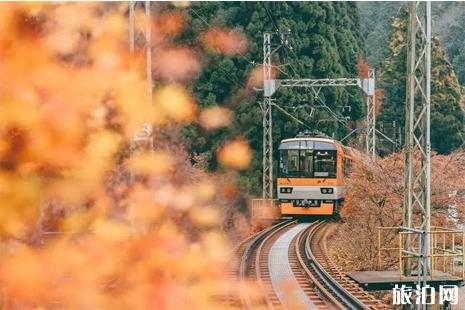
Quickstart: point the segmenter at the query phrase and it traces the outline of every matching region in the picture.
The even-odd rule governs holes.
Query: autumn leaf
[[[158,114],[158,121],[163,123],[167,121],[184,122],[189,122],[194,119],[196,111],[196,106],[192,98],[182,86],[178,85],[170,85],[166,86],[163,86],[154,93],[154,103],[156,112],[154,113]]]
[[[155,53],[153,57],[153,68],[156,75],[167,81],[179,81],[188,80],[194,77],[200,70],[200,65],[197,58],[198,58],[192,50],[187,48],[172,47],[163,49]]]
[[[220,163],[224,166],[233,168],[238,169],[246,169],[250,163],[252,154],[248,144],[245,140],[239,138],[235,140],[227,142],[218,152],[218,159]]]
[[[157,151],[159,152],[153,152],[143,153],[137,154],[130,159],[130,163],[129,165],[134,172],[143,175],[149,175],[154,176],[167,174],[173,166],[172,157],[167,153]]]
[[[203,109],[200,114],[199,119],[200,123],[202,127],[209,130],[223,127],[227,127],[231,123],[232,119],[232,112],[225,108],[214,106],[216,107],[211,107]]]
[[[202,36],[202,41],[205,47],[206,47],[227,55],[232,55],[245,53],[247,49],[247,41],[245,35],[238,31],[233,31],[222,29],[208,29]]]

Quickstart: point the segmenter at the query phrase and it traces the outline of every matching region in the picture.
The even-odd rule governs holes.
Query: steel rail
[[[239,260],[242,259],[245,250],[250,242],[264,231],[259,231],[249,236],[241,241],[233,247],[229,254],[230,259],[228,260],[229,270],[230,274],[234,276],[233,277],[232,281],[235,282],[240,279],[240,271],[239,273],[240,264]],[[244,307],[244,302],[243,298],[236,295],[237,293],[233,293],[229,292],[226,299],[228,308],[235,308],[234,305],[236,304],[240,304]]]
[[[294,245],[299,265],[307,277],[309,278],[313,285],[313,289],[320,298],[322,300],[330,304],[336,308],[340,309],[344,309],[344,307],[339,301],[320,281],[312,272],[308,267],[306,263],[306,245],[307,237],[309,232],[312,228],[321,222],[314,222],[316,223],[304,230],[296,236],[296,241]]]
[[[255,258],[255,265],[256,277],[260,287],[261,287],[262,291],[266,292],[264,285],[262,271],[260,267],[260,260],[263,256],[263,250],[264,246],[270,238],[274,237],[276,234],[280,232],[285,228],[289,227],[289,226],[297,223],[297,220],[292,221],[291,219],[289,222],[284,225],[281,226],[272,231],[264,237],[264,238],[260,243],[257,250],[257,254]],[[268,293],[265,298],[268,306],[271,308],[274,308],[272,303],[268,295]]]
[[[262,248],[261,246],[268,240],[268,237],[273,235],[289,225],[293,224],[298,221],[290,219],[278,223],[264,230],[258,234],[249,242],[242,255],[240,264],[239,273],[239,279],[244,281],[247,277],[247,267],[249,266],[248,262],[252,255],[255,249],[257,249],[257,261],[260,256],[259,253]],[[246,295],[241,297],[244,306],[249,309],[253,308],[252,303],[248,295]],[[254,264],[256,273],[259,272],[259,266],[256,260]],[[267,295],[265,298],[267,305],[271,307],[271,303]],[[263,282],[259,279],[258,279],[260,287],[264,290]]]
[[[309,264],[317,276],[324,281],[328,288],[332,291],[333,295],[337,297],[347,307],[342,307],[341,309],[359,309],[367,310],[371,309],[357,298],[335,280],[322,266],[315,257],[310,247],[311,241],[314,236],[318,230],[323,228],[327,221],[323,221],[315,225],[310,227],[307,233],[305,240],[305,254]]]

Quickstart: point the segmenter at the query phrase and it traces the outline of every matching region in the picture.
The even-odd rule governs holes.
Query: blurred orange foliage
[[[200,70],[199,56],[188,47],[174,47],[167,43],[170,37],[180,32],[185,25],[184,17],[177,13],[156,16],[153,21],[146,20],[142,11],[137,9],[138,31],[154,22],[154,41],[160,49],[154,67],[159,79],[179,84],[164,84],[153,90],[153,102],[149,102],[145,72],[138,55],[130,56],[127,50],[127,3],[3,3],[0,12],[0,201],[0,309],[215,309],[223,307],[217,297],[228,287],[224,270],[228,259],[227,241],[221,229],[222,209],[217,205],[219,185],[206,174],[193,168],[179,141],[163,143],[163,129],[172,134],[173,129],[197,120],[198,108],[187,88],[179,83],[193,78]],[[203,36],[207,45],[229,55],[245,51],[245,39],[241,33],[214,29]],[[246,141],[236,140],[226,144],[218,154],[220,163],[232,168],[243,169],[250,163],[251,153]],[[199,121],[206,130],[229,125],[232,118],[231,112],[221,107],[202,110]],[[154,125],[154,141],[158,150],[136,150],[131,143],[134,133],[145,123]]]
[[[228,109],[220,107],[215,106],[213,107],[209,107],[202,110],[199,119],[201,126],[206,129],[213,129],[223,127],[230,125],[232,118],[232,112]]]
[[[263,87],[264,74],[263,71],[263,66],[257,66],[250,71],[249,76],[247,83],[247,87],[248,89],[252,89],[254,87],[259,88]],[[273,66],[271,69],[271,78],[274,78],[273,79],[277,77],[277,69]]]
[[[234,30],[234,31],[222,29],[210,29],[205,32],[202,38],[202,41],[206,47],[227,55],[241,54],[245,52],[247,48],[247,41],[245,36],[241,32]]]
[[[239,169],[243,169],[247,168],[251,160],[252,155],[250,148],[248,144],[245,140],[241,139],[237,139],[232,141],[228,141],[218,152],[218,158],[220,163],[225,166]]]
[[[200,66],[194,53],[189,48],[169,48],[158,51],[154,56],[154,60],[153,67],[156,75],[157,75],[162,79],[170,81],[184,80],[188,80],[198,73]]]
[[[171,121],[180,122],[189,122],[194,119],[196,112],[196,106],[192,98],[182,86],[175,84],[174,85],[164,86],[157,90],[154,95],[154,103],[157,120],[161,125]]]

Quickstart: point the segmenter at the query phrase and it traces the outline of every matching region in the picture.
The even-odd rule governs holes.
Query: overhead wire
[[[272,103],[278,110],[293,120],[305,127],[309,129],[312,129],[302,121],[296,117],[274,103]],[[195,10],[191,7],[189,7],[192,13],[196,15],[202,22],[210,28],[213,28],[209,22],[204,18]],[[225,70],[220,67],[219,68],[231,82],[235,82],[239,84],[244,88],[245,88],[245,86],[242,82],[238,81],[234,81],[230,78],[228,73],[224,71]],[[282,66],[272,66],[282,73],[290,77],[290,75],[286,72],[280,68]],[[242,57],[249,63],[255,66],[256,64],[257,63],[251,61],[244,56],[244,55],[240,53],[241,57]],[[267,14],[270,14],[267,9],[264,5]],[[275,25],[276,29],[278,29],[276,25],[276,22]]]
[[[274,103],[271,104],[281,112],[287,116],[295,121],[308,129],[312,130],[312,128],[296,117],[278,105]]]
[[[319,96],[314,94],[309,94],[313,97],[319,101],[321,106],[327,110],[331,117],[335,119],[335,120],[343,125],[347,128],[349,128],[345,119],[340,118],[338,114],[333,111]],[[280,32],[277,22],[274,19],[267,6],[265,2],[260,2],[266,13],[266,14],[273,25],[278,35]],[[289,59],[289,53],[286,51],[290,51],[298,61],[298,57],[294,50],[284,43],[287,58]],[[297,78],[299,78],[302,76],[298,72],[293,65],[291,61],[288,61],[288,64],[287,64]],[[292,115],[283,108],[280,107],[277,109],[284,113],[285,110],[287,114]],[[305,123],[299,120],[300,125]],[[280,70],[280,72],[285,72],[284,70]],[[294,120],[298,118],[293,116]],[[290,74],[286,73],[287,76],[290,76]],[[278,107],[278,105],[274,104],[275,107]],[[308,88],[304,91],[308,92]],[[308,127],[307,125],[304,126]]]
[[[306,128],[311,130],[312,128],[307,125],[301,120],[287,111],[282,107],[276,104],[277,103],[273,103],[271,104],[279,110],[279,111]],[[276,32],[279,34],[280,32],[279,27],[277,23],[272,16],[265,2],[259,2],[262,6],[264,9],[266,14],[271,21],[274,27]],[[277,67],[280,72],[288,76],[289,77],[291,77],[291,75],[285,71],[280,69],[279,70],[280,66],[274,66]],[[291,65],[291,63],[288,64]]]
[[[321,105],[329,112],[331,116],[348,128],[347,124],[345,120],[341,120],[335,112],[329,107],[326,104],[319,96],[314,96],[314,94],[310,94],[314,97],[319,100]],[[283,108],[274,103],[272,104],[281,112],[295,121],[307,128],[312,129],[302,121],[287,111]],[[281,32],[280,31],[278,25],[271,14],[267,5],[263,2],[259,2],[264,9],[266,14],[271,21],[277,33]],[[243,88],[247,88],[243,81],[240,81],[236,78],[232,79],[229,73],[225,71],[221,66],[217,68],[224,74],[227,79],[236,84],[238,84]],[[203,17],[193,8],[190,6],[187,8],[194,14],[208,27],[213,28],[211,24]],[[293,65],[290,60],[286,65],[290,67],[296,77],[300,78],[301,76],[298,72]],[[255,61],[250,60],[242,53],[240,52],[238,53],[245,61],[254,66],[256,65]],[[292,53],[296,60],[298,60],[298,57],[292,48],[291,48],[286,44],[283,45],[286,47],[285,51],[289,51]],[[280,67],[282,66],[272,66],[283,74],[287,75],[288,77],[292,76]],[[287,57],[289,58],[289,54],[286,52]]]
[[[269,12],[265,2],[262,1],[258,2],[262,5],[265,11],[268,16],[269,20],[270,19],[274,26],[276,31],[279,33],[279,28],[277,24],[271,15],[271,13]]]
[[[274,106],[284,114],[300,124],[310,129],[312,129],[305,124],[305,123],[282,108],[273,103]],[[191,7],[188,8],[205,24],[209,27],[212,28],[212,26],[195,10]],[[280,68],[282,66],[273,66],[271,67],[275,68],[282,73],[290,77],[290,75],[286,72]],[[240,55],[248,62],[253,65],[256,65],[255,62],[252,62],[247,59],[243,54]],[[221,68],[219,69],[224,72],[227,77],[230,76]],[[245,87],[244,83],[243,82],[239,82],[244,89]],[[236,81],[232,81],[232,80],[228,78],[229,80],[233,82],[237,82],[237,79]],[[266,7],[265,5],[265,9],[266,11]],[[267,13],[269,14],[268,10]]]
[[[344,118],[336,112],[333,111],[324,101],[321,97],[316,94],[312,93],[310,95],[317,100],[324,109],[329,113],[331,117],[348,129],[353,129],[348,126],[346,119]],[[301,78],[301,76],[292,64],[292,63],[293,62],[289,61],[289,66],[297,78]],[[296,60],[298,60],[298,57],[294,50],[290,47],[285,45],[286,49],[284,50],[291,52]],[[286,55],[289,59],[289,54],[290,53],[286,52]],[[306,87],[305,91],[307,92],[309,91]]]
[[[324,108],[328,111],[331,117],[335,118],[339,123],[343,124],[346,128],[351,129],[347,124],[346,119],[342,118],[335,112],[322,100],[320,96],[313,94],[311,94],[311,96],[318,100],[323,107]],[[275,21],[271,15],[265,3],[260,2],[264,8],[268,16],[268,17],[274,25],[277,31],[279,32],[279,30]],[[287,58],[289,58],[289,54],[288,52],[292,53],[294,58],[298,61],[298,57],[294,50],[286,44],[283,45],[285,45],[285,49]],[[288,65],[291,69],[297,78],[301,78],[301,76],[298,72],[293,65],[291,61],[288,61]],[[279,7],[282,3],[278,3]],[[305,90],[308,92],[308,89]]]

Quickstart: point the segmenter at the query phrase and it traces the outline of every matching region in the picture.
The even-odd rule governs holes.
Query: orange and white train
[[[320,135],[302,134],[294,138],[282,140],[279,147],[280,157],[277,182],[277,194],[282,216],[317,215],[331,215],[338,214],[344,203],[344,177],[348,175],[355,153],[353,149],[343,146],[339,141]]]

